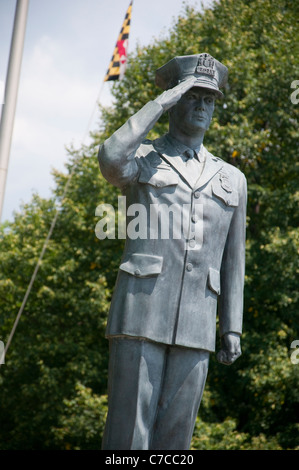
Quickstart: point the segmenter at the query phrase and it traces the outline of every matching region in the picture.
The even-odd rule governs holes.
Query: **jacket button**
[[[196,223],[199,219],[197,215],[192,215],[191,219],[193,223]]]
[[[189,245],[192,249],[193,248],[196,246],[196,241],[193,239],[189,241]]]
[[[141,274],[140,270],[138,269],[137,268],[134,272],[134,273],[136,276],[140,276]]]
[[[192,263],[188,263],[186,266],[187,271],[190,271],[188,272],[192,271],[193,267]]]
[[[200,196],[200,193],[201,192],[197,191],[194,193],[194,196],[197,200]]]

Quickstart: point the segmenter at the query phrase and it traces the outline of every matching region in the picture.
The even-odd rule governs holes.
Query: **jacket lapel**
[[[223,166],[222,160],[216,157],[214,157],[204,146],[204,150],[206,154],[206,159],[203,171],[201,175],[197,181],[196,182],[194,189],[198,189],[205,185],[206,183],[212,179],[212,178]]]
[[[185,166],[183,161],[180,155],[174,146],[169,142],[165,136],[164,136],[153,142],[154,149],[173,167],[174,167],[181,176],[188,184],[192,189],[198,189],[206,184],[223,166],[222,161],[208,152],[204,146],[204,149],[206,155],[206,159],[203,171],[201,175],[194,185],[194,175],[191,179],[186,172]]]
[[[170,165],[176,169],[179,173],[187,182],[190,186],[190,182],[186,174],[185,167],[184,163],[180,155],[175,147],[169,142],[165,136],[164,136],[156,140],[153,144],[156,150]]]

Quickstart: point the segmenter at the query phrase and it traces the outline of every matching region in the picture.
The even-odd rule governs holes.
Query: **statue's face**
[[[189,135],[195,134],[199,131],[206,131],[209,127],[213,115],[215,98],[214,93],[203,88],[193,87],[180,98],[179,102],[174,107],[170,109],[169,114],[170,119],[177,129]]]

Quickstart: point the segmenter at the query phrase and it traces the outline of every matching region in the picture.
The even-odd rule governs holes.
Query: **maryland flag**
[[[129,6],[120,32],[118,38],[109,67],[105,76],[104,81],[121,80],[124,74],[126,66],[127,59],[128,41],[130,28],[132,5],[134,0],[132,0]]]

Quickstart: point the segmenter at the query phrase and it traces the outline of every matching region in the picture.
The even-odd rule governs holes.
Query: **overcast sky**
[[[43,197],[50,197],[50,189],[54,184],[50,169],[54,168],[64,171],[67,158],[65,147],[72,143],[77,149],[81,145],[110,61],[130,0],[29,0],[29,7],[16,113],[7,180],[2,220],[12,220],[14,210],[18,211],[22,202],[29,202],[34,191]],[[134,51],[136,44],[147,45],[156,37],[164,36],[176,17],[183,11],[184,0],[134,0],[129,43],[129,52]],[[16,4],[16,0],[0,0],[0,82],[5,83]],[[111,98],[110,90],[112,82],[105,82],[101,95],[101,104],[109,105]],[[96,112],[90,130],[94,129],[98,116]],[[202,1],[190,0],[190,4],[200,6]],[[209,6],[213,0],[204,0],[204,4]]]

